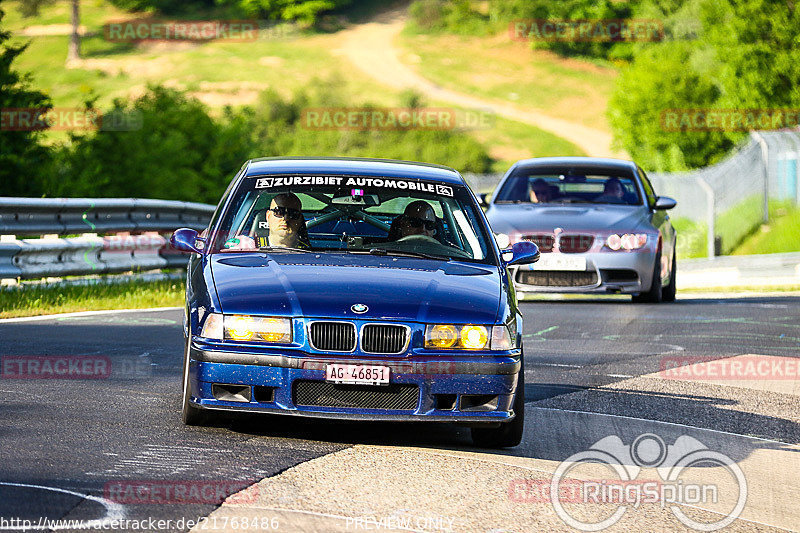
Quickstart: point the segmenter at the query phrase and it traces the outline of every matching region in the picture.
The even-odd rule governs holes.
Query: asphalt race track
[[[798,381],[785,378],[749,385],[658,379],[666,359],[688,357],[723,359],[749,354],[797,359],[800,355],[800,297],[766,298],[680,299],[675,304],[639,305],[613,300],[557,300],[525,302],[526,440],[517,448],[494,453],[472,448],[468,429],[445,426],[337,422],[289,417],[231,416],[208,428],[184,428],[179,415],[182,344],[182,310],[138,311],[0,322],[0,353],[4,370],[0,382],[0,531],[22,529],[2,520],[99,520],[109,518],[174,520],[166,530],[187,531],[176,519],[195,520],[219,508],[221,499],[263,479],[315,470],[315,465],[344,466],[344,461],[324,463],[325,457],[346,457],[358,466],[362,447],[389,455],[419,452],[431,460],[430,469],[452,469],[479,456],[485,469],[493,461],[522,465],[524,461],[560,461],[613,433],[630,440],[643,433],[659,433],[668,441],[688,434],[743,465],[750,489],[747,511],[731,526],[736,530],[792,530],[800,527],[797,511],[800,430]],[[47,365],[47,356],[82,355],[94,365],[83,379],[23,379],[10,366],[21,357]],[[525,530],[516,517],[487,512],[485,518],[464,518],[449,530]],[[323,472],[311,486],[296,485],[285,501],[305,492],[321,506],[327,495],[313,495],[324,483],[346,483],[341,479],[326,480]],[[346,508],[337,513],[318,509],[305,518],[325,521],[326,530],[336,521],[345,531]],[[203,488],[195,498],[176,503],[167,492],[177,486]],[[137,500],[130,487],[162,487],[163,495]],[[774,487],[775,474],[794,481],[792,489]],[[412,530],[445,531],[444,524],[430,525]],[[275,506],[282,502],[279,487],[269,494]],[[302,526],[311,531],[324,527],[308,521]],[[277,530],[297,531],[300,522]],[[367,461],[359,467],[367,473],[373,465]],[[662,526],[667,530],[678,529],[678,522]],[[642,515],[639,527],[654,518]],[[746,469],[747,460],[761,466]],[[389,466],[403,460],[392,456]],[[381,512],[379,497],[374,512]]]

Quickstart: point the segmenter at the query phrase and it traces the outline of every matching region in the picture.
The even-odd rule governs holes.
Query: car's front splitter
[[[583,257],[586,261],[586,270],[580,273],[594,274],[594,282],[575,286],[553,284],[549,285],[530,284],[522,282],[518,274],[527,270],[536,271],[544,273],[550,271],[538,270],[536,264],[516,268],[512,267],[512,273],[515,291],[526,293],[565,293],[588,294],[637,294],[647,290],[651,286],[656,255],[655,250],[642,250],[630,252],[594,252],[579,254],[563,254],[567,257]],[[614,273],[635,273],[635,279],[614,279]]]
[[[338,359],[309,357],[263,356],[258,365],[253,363],[252,355],[247,355],[251,364],[223,362],[237,357],[230,353],[198,349],[192,345],[188,377],[191,389],[190,402],[197,407],[207,409],[259,412],[342,419],[382,421],[504,422],[513,418],[512,404],[520,365],[519,356],[452,358],[438,360],[435,356],[419,358],[414,357],[391,360]],[[332,361],[359,364],[380,364],[392,367],[390,386],[363,386],[335,385],[325,382],[325,365]],[[311,391],[313,405],[298,400],[299,386]],[[220,395],[220,391],[234,391],[236,398]],[[371,405],[376,399],[380,402],[399,405],[380,406]],[[391,397],[394,390],[405,396],[396,400]],[[363,404],[352,400],[360,394]],[[337,402],[351,404],[338,407]]]

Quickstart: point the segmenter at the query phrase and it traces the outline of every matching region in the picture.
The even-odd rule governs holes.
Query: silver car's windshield
[[[496,203],[572,204],[571,203],[634,205],[641,205],[642,201],[635,181],[632,177],[609,174],[540,174],[520,173],[509,177],[495,199]]]

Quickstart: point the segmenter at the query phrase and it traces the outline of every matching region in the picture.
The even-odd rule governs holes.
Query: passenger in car
[[[418,200],[412,202],[407,205],[403,213],[394,219],[387,237],[387,241],[391,241],[414,235],[423,235],[429,237],[434,238],[437,233],[437,219],[431,205],[423,200]]]
[[[595,198],[594,202],[603,203],[613,203],[618,204],[627,203],[624,197],[625,191],[621,181],[615,177],[611,177],[605,182],[603,194]]]

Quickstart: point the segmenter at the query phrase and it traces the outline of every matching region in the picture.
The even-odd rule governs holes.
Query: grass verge
[[[795,207],[784,201],[769,201],[769,224],[761,224],[763,209],[760,198],[752,197],[741,202],[717,217],[715,234],[721,239],[721,255],[742,255],[784,253],[800,251],[800,208]],[[678,258],[683,259],[707,257],[707,225],[687,218],[676,218],[672,222],[678,234]]]
[[[769,254],[774,253],[786,253],[800,251],[800,208],[779,205],[771,206],[770,221],[765,225],[761,225],[759,230],[747,238],[733,251],[733,255]]]
[[[136,309],[159,307],[182,306],[184,302],[184,284],[180,281],[170,280],[160,281],[137,281],[117,283],[97,283],[89,285],[72,285],[66,286],[44,285],[27,285],[20,288],[8,288],[0,291],[0,318],[8,318],[95,310]]]
[[[401,58],[406,64],[413,65],[419,74],[443,87],[500,102],[511,102],[520,106],[543,111],[550,115],[606,131],[610,131],[606,115],[607,102],[615,83],[618,70],[578,59],[564,59],[550,52],[531,49],[529,43],[511,41],[506,33],[485,37],[414,33],[408,26],[401,35],[397,43],[403,50]]]

